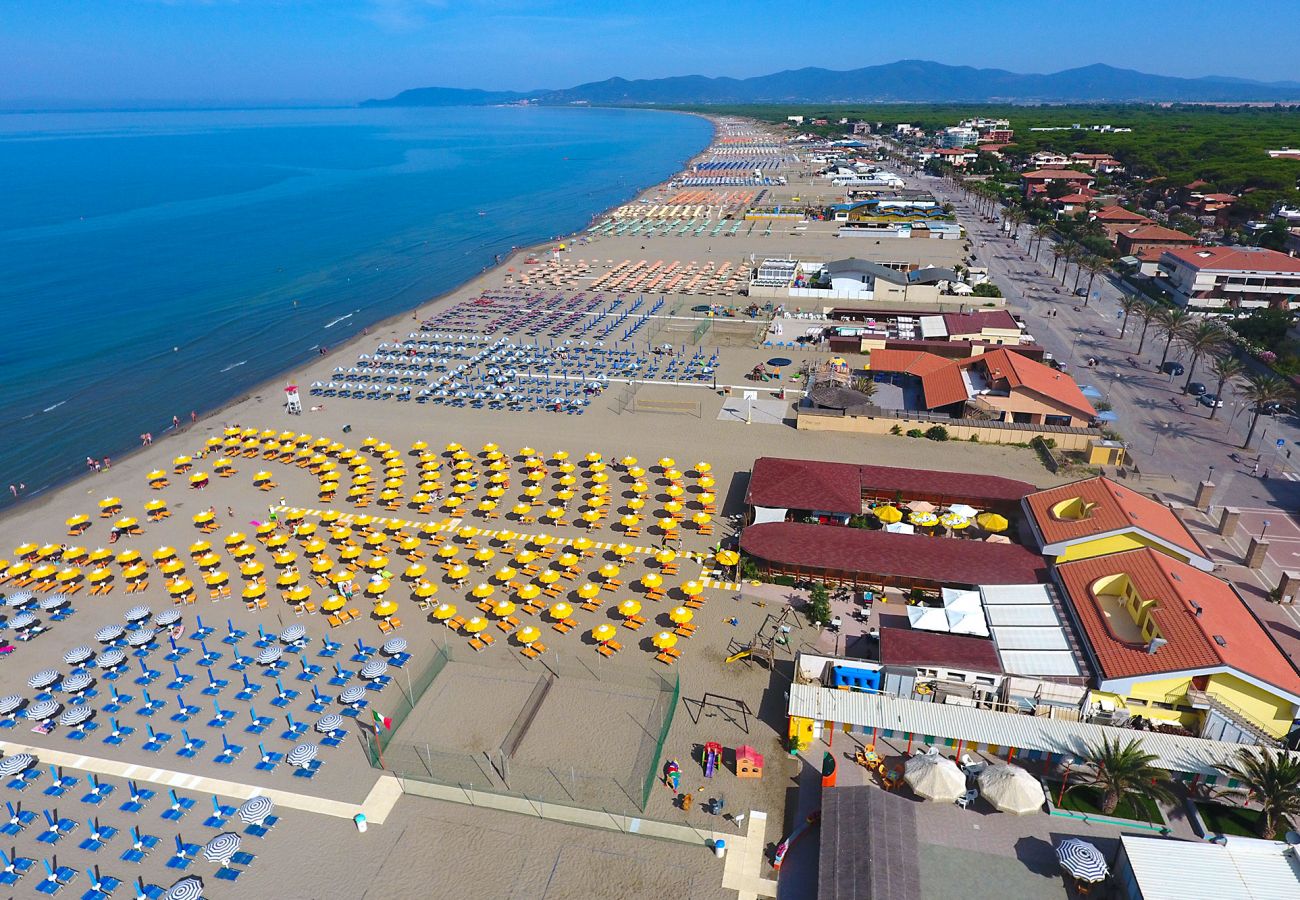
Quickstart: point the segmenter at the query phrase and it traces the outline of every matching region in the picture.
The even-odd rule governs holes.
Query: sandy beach
[[[465,286],[396,317],[125,459],[12,510],[3,519],[5,561],[19,544],[58,545],[56,568],[77,563],[87,579],[94,567],[63,547],[110,548],[110,528],[123,514],[138,519],[142,534],[120,537],[110,550],[137,549],[148,567],[148,588],[126,594],[125,567],[108,559],[113,592],[72,596],[75,614],[57,622],[42,613],[43,634],[15,644],[0,675],[0,692],[36,698],[28,677],[49,666],[69,674],[63,653],[80,644],[104,649],[94,634],[136,604],[181,612],[184,653],[171,662],[165,633],[147,657],[127,656],[121,678],[95,681],[98,728],[76,742],[64,726],[36,735],[22,718],[0,740],[84,755],[86,770],[101,761],[224,779],[258,790],[278,790],[360,806],[379,780],[359,737],[371,714],[361,709],[336,747],[321,747],[319,772],[307,780],[282,761],[268,772],[254,768],[263,751],[286,753],[299,739],[281,737],[304,722],[303,740],[314,740],[313,689],[325,696],[328,713],[389,636],[405,638],[410,657],[384,689],[365,692],[371,708],[385,714],[441,646],[453,646],[453,660],[390,740],[450,754],[432,779],[458,780],[467,757],[499,748],[548,670],[586,668],[594,677],[561,676],[515,750],[520,772],[550,764],[626,781],[655,696],[618,684],[658,674],[681,684],[662,760],[678,759],[694,808],[683,812],[662,785],[652,790],[644,817],[707,829],[731,827],[703,809],[708,799],[725,797],[726,811],[766,810],[769,843],[788,825],[787,800],[800,764],[781,749],[789,659],[816,631],[797,626],[775,672],[749,662],[723,662],[784,606],[786,589],[737,587],[712,562],[712,549],[731,536],[754,457],[780,455],[998,474],[1043,484],[1055,479],[1024,449],[795,431],[791,424],[796,385],[789,380],[754,385],[743,376],[770,357],[818,358],[819,351],[764,348],[770,314],[746,315],[741,295],[655,294],[664,304],[630,340],[618,338],[634,321],[596,305],[554,342],[598,339],[582,327],[622,321],[607,349],[673,346],[673,358],[718,357],[708,377],[689,382],[662,373],[625,402],[627,380],[611,376],[578,414],[310,395],[309,389],[466,303],[487,293],[522,298],[512,306],[554,328],[559,300],[582,293],[624,259],[747,266],[751,256],[844,254],[831,228],[782,226],[733,236],[574,236],[518,252]],[[701,847],[586,829],[416,797],[401,797],[383,822],[360,835],[349,817],[286,808],[267,838],[243,840],[258,856],[231,885],[213,879],[214,863],[196,861],[211,896],[404,896],[545,897],[736,896],[720,887],[722,864]],[[582,535],[596,544],[544,600],[570,602],[577,627],[559,634],[547,613],[513,615],[539,630],[551,656],[532,661],[471,592],[542,534],[553,535],[561,552]],[[345,562],[321,512],[402,519],[358,559],[356,620],[334,628],[318,606],[334,593],[310,577],[310,534],[286,530],[257,535],[259,523],[296,516],[317,528],[333,571]],[[186,841],[206,840],[211,795],[190,789],[197,805],[179,823],[159,818],[167,788],[138,816],[118,811],[126,781],[113,778],[118,790],[100,815],[122,829],[145,824],[162,842],[138,867],[118,861],[130,838],[119,836],[97,855],[73,849],[60,862],[166,886],[180,873],[166,867],[177,828]],[[495,643],[481,651],[415,603],[409,565],[425,565],[438,602],[454,602],[461,616],[488,615]],[[425,453],[436,459],[449,497],[458,461],[451,445],[462,444],[476,478],[459,508],[413,499]],[[725,769],[706,780],[695,756],[705,741],[752,745],[768,759],[764,778],[741,780]],[[387,554],[400,628],[382,631],[367,598],[366,557],[377,547]],[[669,612],[691,596],[687,584],[707,578],[691,636],[678,638],[679,662],[657,662],[653,636],[677,627]],[[650,599],[639,579],[664,570],[656,558],[674,500],[681,506],[678,573],[663,575],[664,599]],[[222,443],[234,428],[293,434],[288,455],[237,457]],[[265,608],[247,608],[240,595],[247,584],[227,537],[244,531],[251,562],[260,563],[267,581]],[[273,647],[289,625],[305,626],[304,646],[288,651],[278,679],[255,661],[260,627]],[[360,509],[347,499],[358,475],[353,460],[397,481],[393,508],[376,496]],[[346,477],[335,500],[322,503],[319,465],[295,465],[320,437],[343,449],[318,448]],[[191,544],[209,541],[233,593],[212,599]],[[477,543],[495,557],[458,584],[440,567],[439,547],[457,546],[457,561],[471,561]],[[193,586],[194,602],[175,605],[158,547],[169,547]],[[303,613],[282,599],[277,580],[293,564],[318,610]],[[546,462],[534,523],[506,510],[526,501],[533,454]],[[131,695],[115,718],[137,729],[119,745],[102,742],[113,727],[102,707],[113,691]],[[588,272],[569,283],[520,285],[525,272],[543,272],[587,260]],[[788,167],[789,185],[772,186],[767,200],[832,193]],[[581,585],[602,582],[603,565],[619,566],[617,590],[602,590],[598,609],[582,610]],[[774,412],[745,424],[734,399],[755,387]],[[92,808],[62,800],[59,814],[83,820],[60,847],[77,846]],[[611,625],[622,649],[602,658],[590,631]],[[16,797],[39,812],[49,772]],[[646,624],[631,631],[616,605],[635,599]],[[573,465],[572,500],[551,500],[563,488],[561,449]],[[302,390],[303,414],[286,413],[283,388],[294,383]],[[141,749],[149,725],[172,736],[156,754]],[[177,756],[183,729],[207,743],[191,758]],[[214,762],[224,736],[244,749],[229,766]],[[611,512],[587,526],[579,515],[599,497]],[[192,518],[210,508],[216,528],[201,534]],[[152,521],[145,503],[162,500],[171,516]],[[650,203],[678,189],[660,184],[642,194]],[[68,518],[88,515],[85,533],[69,535]],[[488,493],[489,475],[506,473],[500,497]],[[234,700],[246,677],[259,691],[248,700]],[[220,478],[212,464],[225,454],[235,472]],[[120,498],[120,510],[101,518],[101,499]],[[398,549],[403,535],[417,539],[419,556]],[[150,488],[152,470],[168,473],[168,487]],[[512,597],[517,589],[499,581],[491,599]],[[146,692],[164,707],[141,717]],[[254,658],[242,672],[228,668],[240,653]],[[248,633],[236,645],[222,642],[231,627]],[[234,712],[229,725],[209,726],[223,708]],[[230,684],[208,696],[209,674]],[[563,526],[544,518],[560,502]],[[199,616],[214,632],[196,641]],[[328,640],[343,645],[333,656],[320,656]],[[196,471],[210,474],[205,487],[190,485]],[[182,722],[170,718],[190,705],[199,708]],[[204,648],[223,656],[199,667]],[[692,308],[712,304],[718,315],[711,319]],[[620,521],[637,515],[635,537]],[[351,522],[359,545],[368,532]],[[254,483],[264,469],[273,486]]]

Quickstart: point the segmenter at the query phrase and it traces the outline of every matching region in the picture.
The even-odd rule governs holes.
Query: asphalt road
[[[1198,481],[1209,476],[1217,483],[1216,505],[1279,505],[1293,511],[1300,503],[1300,478],[1285,451],[1294,449],[1296,465],[1300,465],[1300,430],[1294,417],[1261,417],[1249,452],[1239,450],[1251,422],[1248,407],[1228,390],[1224,406],[1212,422],[1209,409],[1181,392],[1188,375],[1175,378],[1156,372],[1166,341],[1153,326],[1149,329],[1141,355],[1137,354],[1142,323],[1130,318],[1125,336],[1121,339],[1120,286],[1109,277],[1097,276],[1087,301],[1072,294],[1075,278],[1072,266],[1064,287],[1051,276],[1052,258],[1046,244],[1038,250],[1042,263],[1028,253],[1030,228],[1022,226],[1018,243],[1002,233],[998,223],[984,222],[958,190],[941,178],[912,177],[915,186],[931,191],[939,199],[953,204],[957,217],[968,231],[978,265],[985,265],[1007,298],[1008,308],[1024,320],[1031,334],[1083,385],[1095,386],[1119,418],[1111,425],[1122,435],[1139,469],[1148,476],[1166,475],[1183,483],[1183,495]],[[1194,374],[1213,391],[1215,384],[1206,360],[1202,360]],[[1175,342],[1168,357],[1190,367],[1190,361]],[[1150,486],[1159,490],[1158,478]]]

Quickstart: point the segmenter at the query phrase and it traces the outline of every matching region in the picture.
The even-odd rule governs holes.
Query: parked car
[[[1160,371],[1175,377],[1182,375],[1185,371],[1184,367],[1181,363],[1174,361],[1168,361],[1161,367]]]
[[[1074,293],[1076,296],[1085,297],[1088,295],[1088,289],[1085,287],[1081,287],[1074,290]]]
[[[1222,400],[1216,394],[1210,393],[1202,393],[1198,398],[1199,403],[1210,408],[1220,408],[1224,405]]]
[[[1187,385],[1186,392],[1190,395],[1199,397],[1207,392],[1207,388],[1204,383],[1196,382],[1192,382]]]
[[[1273,401],[1265,404],[1261,407],[1261,411],[1266,415],[1273,416],[1285,413],[1289,414],[1294,412],[1289,407],[1282,403],[1277,401]]]

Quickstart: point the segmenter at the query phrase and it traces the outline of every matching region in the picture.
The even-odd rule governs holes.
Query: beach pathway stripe
[[[43,765],[61,766],[85,771],[100,775],[145,782],[166,787],[243,800],[260,795],[265,796],[281,807],[352,820],[358,813],[364,813],[368,822],[382,825],[403,791],[396,777],[389,775],[380,776],[362,803],[341,801],[271,788],[229,781],[43,747],[0,741],[0,749],[7,755],[15,753],[29,753],[37,757]]]

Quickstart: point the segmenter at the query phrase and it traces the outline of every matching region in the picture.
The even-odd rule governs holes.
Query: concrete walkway
[[[370,824],[383,824],[402,792],[400,785],[395,777],[387,775],[380,776],[361,805],[336,800],[139,765],[47,748],[4,741],[0,741],[0,748],[5,754],[30,753],[45,765],[54,765],[122,779],[140,781],[155,785],[242,800],[259,795],[268,797],[278,806],[351,820],[359,813],[363,813]]]

